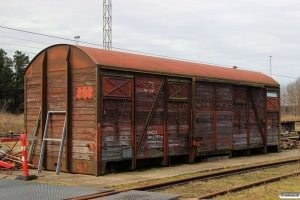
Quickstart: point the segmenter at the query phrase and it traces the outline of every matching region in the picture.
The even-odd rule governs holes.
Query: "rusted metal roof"
[[[124,70],[130,71],[147,72],[158,74],[174,75],[184,77],[194,77],[200,80],[203,79],[207,80],[208,79],[219,80],[239,82],[242,84],[250,83],[251,84],[278,86],[280,84],[270,77],[262,73],[232,68],[229,68],[217,66],[189,62],[149,56],[113,51],[81,46],[68,45],[80,49],[90,56],[91,59],[98,65],[104,66],[108,68]],[[60,44],[54,46],[64,45],[66,44]]]
[[[269,85],[274,85],[279,86],[278,82],[266,75],[262,73],[223,67],[209,65],[189,62],[168,59],[135,54],[126,53],[122,52],[110,51],[99,49],[87,47],[79,46],[79,48],[91,56],[96,63],[100,65],[121,69],[139,71],[146,71],[154,73],[170,74],[172,75],[189,76],[203,78],[223,79],[237,81],[245,82],[258,83]]]

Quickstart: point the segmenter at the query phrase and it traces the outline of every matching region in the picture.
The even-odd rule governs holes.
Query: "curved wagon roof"
[[[122,70],[140,72],[144,72],[156,74],[185,77],[194,77],[198,80],[207,80],[223,82],[234,82],[243,85],[260,85],[274,86],[278,87],[279,83],[272,78],[262,73],[244,70],[223,67],[204,64],[182,61],[163,58],[128,53],[94,48],[82,46],[77,46],[66,44],[60,44],[51,46],[43,50],[40,54],[45,51],[52,48],[66,48],[66,46],[79,49],[90,57],[96,65],[100,65],[105,68]],[[31,61],[33,62],[35,58]]]

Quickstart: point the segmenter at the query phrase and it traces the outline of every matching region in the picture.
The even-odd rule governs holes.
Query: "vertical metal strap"
[[[132,142],[132,169],[136,169],[136,133],[135,124],[136,108],[135,110],[136,95],[132,95],[131,102],[131,108],[132,116],[131,120],[132,120],[131,126]],[[133,81],[132,82],[132,94],[135,94],[135,85],[137,81],[136,80],[136,76],[135,76]]]
[[[191,90],[190,99],[191,97],[190,103],[191,107],[190,105],[190,126],[189,143],[189,163],[192,163],[194,160],[196,156],[195,157],[195,153],[193,153],[195,150],[196,149],[192,147],[192,141],[196,138],[195,131],[195,116],[196,118],[195,111],[196,113],[195,107],[196,99],[195,95],[196,91],[195,78],[193,78],[191,84]]]
[[[47,55],[48,53],[46,49],[44,56],[43,63],[42,62],[41,77],[41,133],[43,134],[45,131],[46,124],[47,118],[47,67],[48,69],[47,62],[48,62]],[[43,135],[41,139],[43,140]]]
[[[69,172],[71,169],[71,159],[69,155],[71,154],[71,150],[72,146],[70,143],[71,143],[72,135],[72,92],[72,84],[71,65],[71,47],[69,47],[67,56],[66,61],[67,62],[66,67],[66,131],[65,129],[66,135],[66,148],[65,152],[66,168]]]
[[[247,148],[251,147],[250,146],[250,107],[249,103],[250,105],[249,98],[249,92],[248,92],[250,89],[251,88],[247,88],[247,97],[246,96],[247,100],[246,102],[247,104],[246,113],[247,117],[246,115],[247,121]]]
[[[214,87],[214,92],[213,96],[214,100],[214,150],[217,150],[217,118],[216,103],[216,96],[217,86],[215,82]]]

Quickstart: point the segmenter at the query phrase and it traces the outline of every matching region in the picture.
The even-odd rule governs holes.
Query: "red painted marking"
[[[81,87],[77,87],[76,90],[76,99],[79,100],[89,100],[93,99],[93,92],[94,90],[92,86],[85,86]]]

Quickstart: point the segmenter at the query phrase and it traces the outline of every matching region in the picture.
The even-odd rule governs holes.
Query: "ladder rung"
[[[62,139],[49,138],[45,138],[42,140],[53,141],[62,141]]]
[[[26,141],[32,141],[37,140],[37,137],[28,137],[27,136]]]
[[[40,173],[42,169],[42,166],[44,155],[46,143],[45,141],[56,141],[60,142],[60,148],[58,156],[58,160],[56,170],[56,174],[58,175],[60,171],[61,162],[64,145],[64,141],[66,129],[66,120],[67,116],[65,116],[64,124],[62,133],[62,137],[61,139],[53,138],[47,138],[48,125],[49,121],[50,115],[51,114],[63,113],[66,114],[66,111],[48,111],[48,112],[45,125],[41,147],[39,163],[38,168],[38,172]]]
[[[66,113],[66,111],[48,111],[48,113],[53,113],[51,114],[60,113]]]

